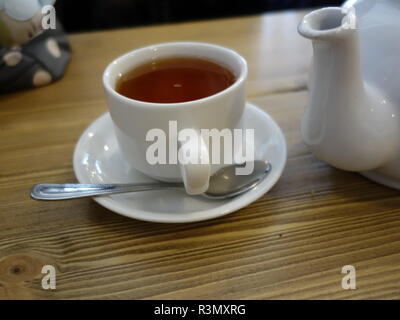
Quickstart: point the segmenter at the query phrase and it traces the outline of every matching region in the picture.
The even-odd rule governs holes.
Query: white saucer
[[[251,104],[247,103],[244,114],[244,127],[255,129],[255,159],[269,160],[272,165],[272,171],[262,183],[254,189],[238,197],[227,200],[210,200],[200,196],[188,196],[183,190],[151,191],[98,197],[94,198],[99,204],[115,212],[128,217],[146,221],[169,223],[180,223],[200,221],[220,217],[243,208],[256,200],[272,188],[280,177],[285,166],[287,154],[287,148],[285,138],[277,124],[268,114]],[[130,168],[126,162],[122,159],[114,133],[110,115],[106,113],[93,122],[85,131],[80,138],[74,151],[73,164],[76,177],[80,183],[127,183],[148,182],[153,180],[135,170]]]

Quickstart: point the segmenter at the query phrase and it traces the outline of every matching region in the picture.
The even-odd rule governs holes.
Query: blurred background
[[[227,0],[229,1],[221,0],[87,0],[83,1],[57,0],[56,4],[57,16],[63,24],[67,32],[74,32],[115,28],[144,25],[159,24],[185,21],[237,16],[254,14],[273,11],[328,6],[337,6],[342,4],[344,0]]]

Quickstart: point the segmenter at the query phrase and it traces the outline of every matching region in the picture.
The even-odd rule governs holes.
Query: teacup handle
[[[191,131],[196,135],[184,142],[178,142],[179,147],[178,154],[178,159],[183,182],[187,193],[193,195],[204,193],[208,189],[211,170],[208,147],[200,133],[200,130],[195,129]]]

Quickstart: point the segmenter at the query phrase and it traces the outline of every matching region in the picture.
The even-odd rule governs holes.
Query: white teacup
[[[245,83],[247,76],[247,65],[245,60],[236,52],[226,48],[212,44],[193,42],[173,42],[149,46],[132,51],[114,60],[106,69],[103,76],[103,82],[110,112],[114,125],[115,132],[119,146],[124,157],[134,168],[155,179],[165,181],[183,181],[187,192],[191,194],[199,194],[207,190],[210,176],[215,168],[208,160],[211,146],[205,142],[199,133],[201,129],[233,129],[241,127],[241,120],[245,104]],[[118,78],[136,67],[147,63],[154,59],[171,57],[197,57],[212,61],[230,70],[236,79],[232,85],[224,90],[205,98],[186,102],[174,103],[153,103],[140,101],[128,98],[118,93],[115,89]],[[169,130],[170,121],[176,121],[178,131],[189,128],[197,132],[200,143],[199,160],[197,164],[190,161],[172,164],[167,160],[167,164],[150,164],[146,156],[148,149],[154,142],[145,140],[148,132],[153,129],[159,129],[168,134],[166,141],[168,151],[170,146],[177,144],[178,137]],[[186,149],[192,147],[186,143],[178,144],[180,156],[185,157]]]

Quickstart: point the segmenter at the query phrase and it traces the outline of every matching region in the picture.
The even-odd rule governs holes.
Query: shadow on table
[[[192,237],[197,234],[201,235],[217,233],[255,227],[262,228],[273,226],[276,215],[289,213],[293,208],[287,204],[296,202],[298,207],[306,213],[312,213],[316,218],[314,210],[317,208],[323,218],[325,212],[334,212],[335,216],[361,215],[369,212],[373,213],[386,211],[397,210],[400,205],[400,195],[399,191],[382,186],[367,179],[358,174],[335,169],[313,158],[311,165],[305,166],[299,174],[298,170],[302,168],[297,161],[296,167],[292,167],[290,159],[284,174],[281,179],[273,189],[251,205],[232,214],[216,219],[201,222],[177,224],[167,224],[141,221],[122,216],[106,209],[92,200],[88,206],[88,218],[94,222],[99,223],[104,229],[112,229],[122,224],[124,233],[128,229],[133,235],[144,234],[148,235],[155,234],[176,239],[179,232],[179,237]]]

